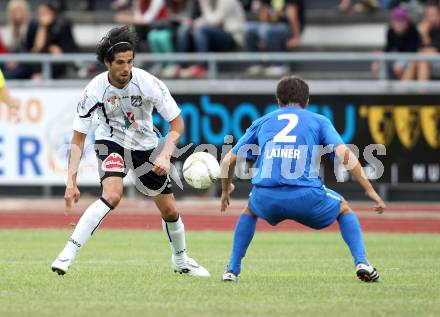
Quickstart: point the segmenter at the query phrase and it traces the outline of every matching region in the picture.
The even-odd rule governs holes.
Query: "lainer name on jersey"
[[[279,158],[296,159],[300,159],[300,156],[301,152],[299,149],[287,148],[283,148],[277,147],[279,148],[272,148],[266,149],[265,153],[265,157],[266,159]]]

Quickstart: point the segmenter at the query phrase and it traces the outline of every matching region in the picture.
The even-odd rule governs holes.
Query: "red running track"
[[[392,217],[376,215],[364,217],[360,214],[360,220],[364,231],[372,232],[417,233],[440,233],[440,210],[431,216],[425,213],[420,217],[414,212],[415,217],[399,217],[399,213],[391,213]],[[44,228],[58,228],[71,229],[78,220],[81,215],[77,213],[65,216],[63,213],[47,212],[3,211],[0,214],[0,229],[21,229]],[[161,223],[159,213],[117,213],[115,212],[107,217],[101,225],[102,228],[125,229],[154,230],[161,230]],[[229,231],[234,229],[237,213],[220,215],[210,214],[205,215],[201,214],[183,214],[184,223],[187,230],[200,230]],[[313,231],[313,230],[292,221],[285,221],[274,228],[261,219],[258,223],[258,230],[265,231]],[[337,231],[338,228],[336,223],[323,231]]]

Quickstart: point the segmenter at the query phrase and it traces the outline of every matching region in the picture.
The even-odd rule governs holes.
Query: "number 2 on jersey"
[[[297,125],[299,120],[297,115],[295,114],[284,114],[277,116],[278,120],[287,120],[289,121],[287,125],[277,134],[275,136],[273,139],[274,142],[291,143],[295,143],[297,139],[297,136],[294,136],[288,135],[296,126]]]

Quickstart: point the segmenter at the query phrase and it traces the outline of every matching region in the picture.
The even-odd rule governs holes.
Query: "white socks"
[[[163,229],[169,239],[172,252],[174,260],[176,264],[182,264],[187,259],[186,250],[185,234],[184,225],[181,219],[180,214],[176,221],[172,222],[162,220]]]
[[[75,258],[76,254],[81,247],[85,244],[94,232],[98,227],[101,222],[105,217],[113,208],[105,199],[101,198],[88,207],[81,217],[71,237],[67,243],[65,247],[59,256],[60,259],[64,259],[68,258],[71,259]]]
[[[102,198],[100,198],[88,207],[81,217],[71,237],[58,257],[61,259],[74,259],[78,251],[88,240],[108,213],[113,209],[109,203]],[[177,265],[182,264],[186,261],[187,257],[186,252],[186,246],[184,225],[179,214],[178,220],[171,222],[162,220],[163,229],[169,240],[174,261]]]

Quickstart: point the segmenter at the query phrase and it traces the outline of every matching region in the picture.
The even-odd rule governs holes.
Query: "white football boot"
[[[199,265],[196,261],[191,258],[187,257],[184,263],[182,264],[177,264],[173,256],[172,258],[172,266],[174,270],[174,272],[191,276],[202,277],[210,277],[210,273],[203,266]]]
[[[356,274],[359,279],[365,282],[374,282],[378,281],[380,277],[377,271],[374,267],[369,264],[359,263],[356,267]]]
[[[223,275],[222,280],[226,282],[238,282],[239,280],[239,276],[235,275],[233,272],[229,272],[225,271]]]
[[[59,275],[65,275],[69,268],[72,264],[74,259],[73,257],[67,258],[59,257],[61,256],[60,254],[54,261],[51,266],[51,270]]]

